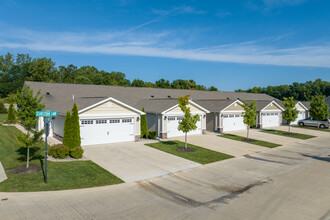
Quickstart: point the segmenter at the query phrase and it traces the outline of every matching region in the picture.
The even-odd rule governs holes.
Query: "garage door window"
[[[104,119],[100,120],[96,120],[96,124],[106,124],[107,122],[107,120],[102,120]]]
[[[183,118],[183,116],[179,116],[178,118],[177,116],[177,120],[181,121]]]
[[[93,124],[93,120],[83,120],[82,119],[81,124]]]
[[[131,123],[132,121],[132,119],[128,118],[124,118],[123,120],[122,118],[122,123]]]
[[[176,117],[170,116],[169,115],[168,120],[171,121],[176,120]]]
[[[111,119],[110,118],[109,123],[120,123],[120,119]]]
[[[230,117],[227,115],[222,116],[225,118],[226,118]]]

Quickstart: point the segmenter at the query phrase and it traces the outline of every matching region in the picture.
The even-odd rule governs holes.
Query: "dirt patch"
[[[250,142],[257,142],[255,141],[257,140],[244,138],[240,140],[243,140],[241,141]]]
[[[282,134],[290,136],[295,136],[297,134],[291,133],[286,132]]]
[[[29,168],[26,168],[26,166],[20,167],[18,167],[9,171],[11,173],[16,174],[20,174],[33,173],[41,171],[42,168],[40,166],[36,166],[32,165],[33,166],[29,166]]]
[[[192,152],[197,151],[195,149],[191,148],[179,147],[181,148],[176,148],[176,151],[181,152]]]

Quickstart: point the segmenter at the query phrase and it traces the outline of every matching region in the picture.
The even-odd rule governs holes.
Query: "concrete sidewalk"
[[[0,182],[1,182],[7,179],[7,176],[5,171],[2,165],[1,160],[0,162]]]

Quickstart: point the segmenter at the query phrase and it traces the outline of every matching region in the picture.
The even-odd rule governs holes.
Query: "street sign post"
[[[45,135],[45,179],[44,179],[46,184],[47,182],[47,138],[49,134],[49,127],[51,123],[52,119],[52,117],[56,117],[57,116],[57,112],[55,111],[36,111],[36,117],[44,117],[44,121]]]

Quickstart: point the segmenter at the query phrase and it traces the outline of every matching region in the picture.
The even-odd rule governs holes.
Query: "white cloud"
[[[263,0],[264,3],[266,7],[271,8],[275,7],[292,6],[299,5],[304,3],[308,1],[309,0]]]
[[[177,38],[175,34],[169,31],[159,33],[118,32],[102,32],[90,34],[84,33],[58,32],[39,32],[30,30],[4,29],[0,34],[0,48],[5,49],[25,49],[33,51],[55,51],[94,54],[123,55],[138,56],[157,57],[203,61],[253,64],[291,66],[301,66],[324,67],[330,68],[330,44],[302,46],[287,48],[275,48],[272,46],[264,46],[258,45],[258,41],[244,42],[236,44],[216,45],[210,47],[196,48],[189,48],[184,43],[184,39]],[[261,42],[265,45],[264,41]]]

